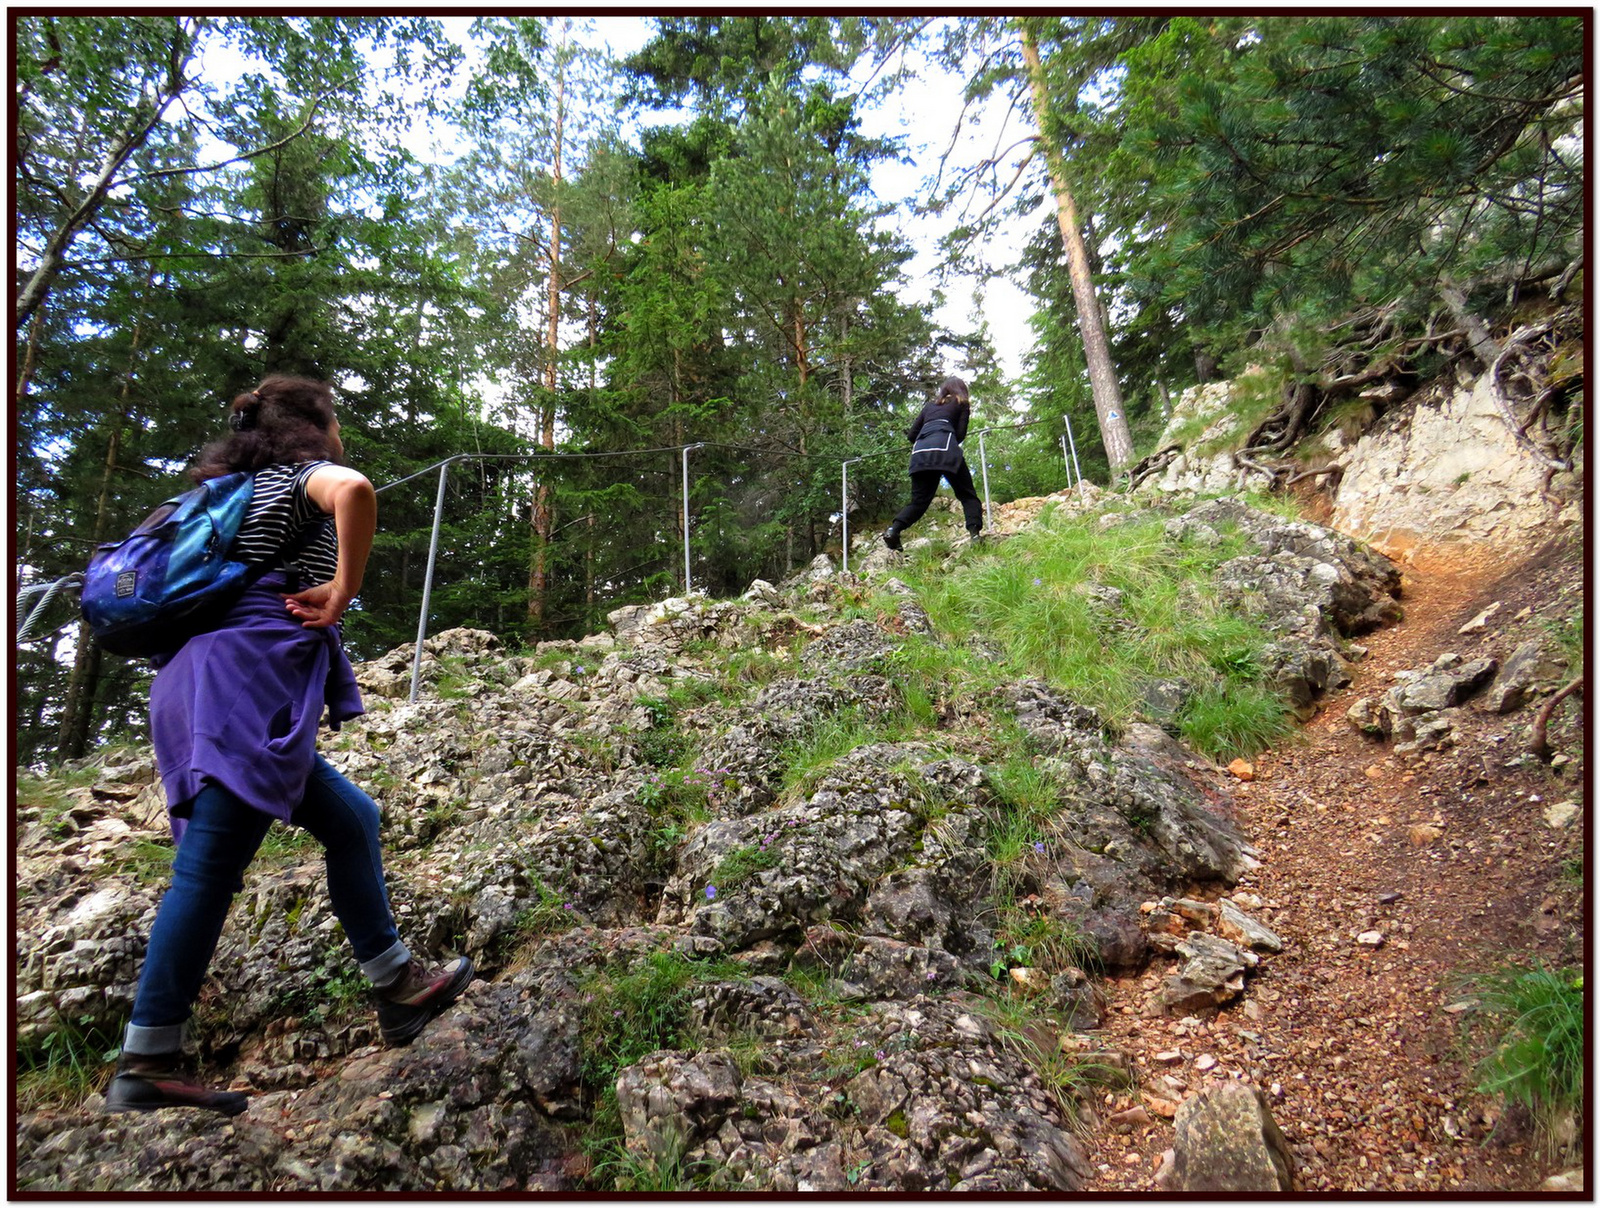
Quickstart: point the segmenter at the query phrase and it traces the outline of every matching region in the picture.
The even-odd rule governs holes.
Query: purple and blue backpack
[[[109,652],[130,657],[148,657],[173,651],[195,633],[203,631],[266,569],[230,559],[227,554],[250,505],[255,476],[237,471],[211,480],[162,503],[124,540],[101,545],[88,566],[81,592],[81,610],[100,645]]]

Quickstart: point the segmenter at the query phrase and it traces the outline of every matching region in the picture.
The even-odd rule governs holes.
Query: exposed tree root
[[[1540,709],[1534,720],[1529,739],[1528,750],[1542,761],[1548,762],[1552,756],[1547,739],[1547,728],[1557,706],[1575,691],[1582,696],[1584,677],[1579,676],[1551,696]]]

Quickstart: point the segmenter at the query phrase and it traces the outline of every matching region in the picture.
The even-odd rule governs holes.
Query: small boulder
[[[1273,1119],[1261,1090],[1242,1082],[1230,1081],[1208,1087],[1179,1106],[1174,1122],[1173,1160],[1163,1187],[1176,1193],[1282,1193],[1292,1191],[1293,1159],[1288,1142]]]
[[[1493,712],[1502,714],[1511,712],[1520,707],[1539,686],[1550,684],[1564,674],[1567,668],[1566,660],[1548,650],[1544,642],[1536,638],[1520,644],[1495,677],[1484,696],[1484,704]]]
[[[1162,1010],[1189,1012],[1220,1005],[1238,997],[1243,992],[1245,971],[1259,963],[1259,958],[1228,941],[1200,932],[1194,932],[1176,946],[1177,953],[1187,959],[1178,972],[1166,978],[1155,999]]]

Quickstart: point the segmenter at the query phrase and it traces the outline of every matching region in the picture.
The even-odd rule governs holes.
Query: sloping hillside
[[[137,750],[24,787],[20,818],[20,1185],[33,1190],[1108,1190],[1150,1184],[1156,1155],[1172,1140],[1164,1108],[1200,1088],[1204,1072],[1269,1082],[1299,1033],[1261,1042],[1260,1061],[1173,1075],[1172,1050],[1275,1010],[1314,942],[1303,913],[1309,904],[1275,866],[1262,867],[1283,818],[1316,821],[1326,801],[1310,763],[1302,784],[1292,742],[1250,784],[1175,740],[1195,716],[1194,700],[1228,676],[1205,667],[1151,679],[1103,717],[1044,678],[1019,675],[1002,625],[958,639],[929,619],[935,601],[900,578],[959,581],[994,575],[1025,593],[1056,548],[1116,527],[1158,562],[1206,567],[1207,592],[1234,613],[1263,617],[1268,641],[1250,656],[1250,675],[1268,675],[1305,717],[1351,680],[1366,686],[1359,641],[1401,615],[1401,575],[1385,560],[1326,530],[1229,501],[1131,508],[1087,495],[1003,508],[1002,528],[1018,535],[956,552],[936,536],[908,546],[908,559],[869,549],[851,558],[858,576],[825,567],[734,601],[670,600],[613,614],[611,632],[522,653],[501,649],[489,634],[453,631],[428,640],[417,704],[404,704],[409,648],[360,668],[371,711],[328,754],[369,787],[384,811],[391,881],[404,933],[416,948],[469,952],[484,974],[459,1005],[404,1051],[375,1048],[376,1030],[324,892],[314,850],[293,832],[276,832],[239,897],[202,1000],[197,1039],[215,1075],[254,1093],[248,1113],[228,1123],[165,1112],[145,1119],[97,1114],[101,1059],[125,1013],[168,852],[149,754]],[[1106,654],[1143,645],[1143,601],[1096,581],[1034,585],[1067,631],[1083,601]],[[1330,1157],[1298,1100],[1277,1098],[1298,1186],[1355,1186],[1349,1165]],[[1516,1187],[1528,1170],[1476,1167],[1463,1186]]]

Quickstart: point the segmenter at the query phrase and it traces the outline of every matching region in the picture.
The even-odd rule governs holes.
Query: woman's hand
[[[338,623],[354,597],[331,580],[285,597],[286,609],[301,622],[304,628],[326,628]]]

